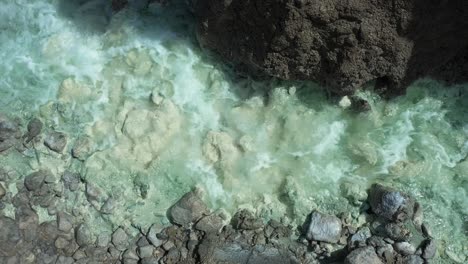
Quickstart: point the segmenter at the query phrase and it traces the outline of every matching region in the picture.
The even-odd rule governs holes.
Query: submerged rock
[[[29,122],[27,127],[28,131],[26,135],[26,142],[29,142],[41,133],[43,126],[43,122],[36,118],[34,118]]]
[[[44,142],[45,146],[52,150],[53,151],[58,153],[62,153],[67,144],[67,138],[66,134],[61,132],[53,131],[47,135]]]
[[[310,240],[327,242],[332,243],[337,243],[340,239],[342,228],[342,224],[339,218],[335,216],[328,215],[320,213],[321,212],[314,211],[311,215],[309,224],[307,228],[306,237]]]

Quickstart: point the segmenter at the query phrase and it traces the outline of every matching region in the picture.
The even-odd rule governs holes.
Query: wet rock
[[[432,236],[432,232],[430,228],[429,228],[427,224],[423,223],[421,226],[421,230],[423,234],[426,238],[431,238]]]
[[[127,259],[134,260],[138,261],[139,259],[139,258],[135,250],[133,249],[128,249],[124,251],[123,256],[122,254],[123,259]]]
[[[112,214],[113,211],[116,205],[115,200],[112,198],[108,198],[101,208],[101,210],[100,208],[101,213],[106,214]]]
[[[99,201],[101,198],[102,193],[100,189],[96,186],[88,182],[86,184],[86,195],[87,199],[90,203],[94,201]]]
[[[337,243],[340,238],[342,229],[342,225],[340,219],[335,216],[328,215],[320,213],[321,212],[314,211],[311,215],[306,234],[307,239],[317,241],[321,241],[331,243]]]
[[[4,216],[0,216],[0,256],[7,257],[15,255],[15,245],[19,242],[21,238],[21,234],[18,226],[13,219]]]
[[[148,246],[138,247],[137,252],[141,259],[142,258],[149,258],[153,256],[153,252],[155,248],[151,245],[146,245]]]
[[[195,226],[196,229],[209,233],[215,233],[219,231],[223,226],[224,225],[223,220],[220,216],[213,214],[211,215],[205,216],[198,221]]]
[[[111,236],[108,234],[106,233],[102,233],[98,235],[96,243],[98,247],[106,247],[111,241]]]
[[[43,123],[38,119],[37,118],[33,118],[28,124],[27,129],[28,131],[26,135],[26,142],[29,142],[41,133],[43,127]]]
[[[246,230],[254,230],[259,229],[263,227],[263,224],[261,220],[257,218],[249,211],[244,209],[236,213],[231,220],[232,224],[232,225],[235,229]]]
[[[414,212],[412,220],[414,225],[419,229],[421,229],[421,225],[422,227],[424,217],[423,212],[422,206],[417,202],[416,201],[414,208]]]
[[[5,151],[9,149],[15,145],[18,128],[16,124],[11,120],[5,116],[1,114],[0,115],[0,153]]]
[[[433,239],[429,239],[424,242],[423,249],[422,257],[427,260],[430,259],[434,258],[435,255],[437,251],[437,244],[435,240]]]
[[[416,248],[411,244],[407,242],[398,242],[393,245],[393,246],[396,251],[401,254],[405,256],[414,254],[416,250]]]
[[[44,145],[50,149],[51,150],[58,153],[62,153],[65,148],[67,144],[67,138],[66,134],[61,132],[53,131],[47,135],[44,141]]]
[[[356,205],[360,204],[367,199],[368,195],[365,189],[362,185],[359,184],[354,182],[344,182],[340,184],[340,188],[342,195],[346,198],[352,203]]]
[[[89,228],[84,224],[80,224],[76,229],[75,231],[75,235],[77,244],[81,247],[85,247],[86,246],[91,245],[94,243],[94,239]]]
[[[168,214],[169,217],[172,222],[179,225],[186,226],[196,221],[202,217],[202,216],[208,212],[208,209],[205,204],[200,197],[200,192],[196,191],[192,191],[186,194],[169,209]]]
[[[164,242],[164,240],[159,239],[157,236],[157,235],[161,230],[161,228],[154,224],[149,228],[149,229],[146,237],[150,243],[156,247],[157,247],[161,246]]]
[[[73,264],[75,262],[73,258],[71,257],[59,256],[57,260],[56,264]]]
[[[93,150],[92,144],[90,139],[87,137],[81,137],[76,140],[71,152],[73,157],[79,160],[84,161],[92,154]]]
[[[345,260],[345,264],[364,264],[362,263],[371,264],[383,264],[383,263],[377,255],[373,247],[368,246],[368,247],[359,248],[354,250],[347,256]]]
[[[86,254],[85,253],[82,249],[78,249],[78,251],[77,249],[73,255],[73,258],[76,260],[78,260],[86,258]]]
[[[116,229],[112,235],[112,239],[111,240],[114,246],[118,249],[122,251],[125,250],[129,242],[128,240],[128,236],[125,231],[121,228]]]
[[[55,247],[58,249],[62,249],[66,248],[69,244],[69,241],[62,237],[58,237],[55,241]]]
[[[372,210],[376,214],[385,218],[392,221],[404,221],[412,218],[413,214],[414,205],[415,203],[413,199],[408,195],[404,193],[379,184],[373,184],[370,190],[369,200]]]
[[[6,189],[4,188],[2,183],[0,183],[0,199],[2,199],[6,194]]]
[[[364,227],[360,229],[354,234],[349,238],[348,244],[348,248],[351,249],[358,247],[362,247],[366,245],[366,242],[371,236],[372,235],[370,230],[368,227]]]
[[[164,258],[164,262],[167,264],[175,264],[180,263],[180,259],[181,255],[179,251],[175,248],[170,249]]]
[[[62,176],[62,181],[64,182],[64,186],[70,190],[71,191],[76,191],[79,187],[80,182],[81,182],[80,178],[81,178],[79,173],[77,173],[71,172],[66,170]]]
[[[28,191],[39,191],[43,184],[46,178],[49,174],[53,174],[48,170],[41,170],[36,172],[35,172],[25,177],[24,184]]]
[[[402,224],[392,223],[387,223],[384,228],[385,228],[385,234],[390,238],[395,241],[409,241],[407,240],[411,237],[411,233],[410,231],[406,226]]]
[[[64,212],[59,212],[57,215],[57,224],[58,230],[65,232],[70,232],[73,227],[73,217],[68,214]]]
[[[424,261],[420,256],[414,255],[408,255],[410,256],[406,256],[403,260],[403,264],[423,264],[424,262]]]

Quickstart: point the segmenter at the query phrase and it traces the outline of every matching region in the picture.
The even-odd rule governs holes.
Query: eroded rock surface
[[[237,69],[290,80],[313,80],[332,88],[338,93],[346,94],[370,81],[376,80],[379,88],[394,88],[398,90],[413,80],[427,75],[448,81],[466,80],[468,45],[468,2],[463,0],[445,1],[403,0],[391,1],[381,0],[351,1],[329,0],[323,1],[307,0],[257,1],[231,0],[227,1],[211,0],[191,0],[198,20],[198,37],[201,45],[214,51],[230,62],[240,65]]]

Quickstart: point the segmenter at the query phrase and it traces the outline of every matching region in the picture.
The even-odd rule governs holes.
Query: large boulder
[[[248,69],[249,72],[291,80],[313,80],[332,88],[335,92],[343,94],[350,93],[367,82],[375,80],[380,88],[392,87],[399,91],[406,84],[420,77],[431,75],[442,80],[467,80],[468,66],[467,60],[468,48],[468,1],[463,0],[441,1],[409,0],[369,0],[357,1],[325,0],[321,1],[311,0],[254,1],[236,0],[191,0],[198,22],[197,36],[201,45],[215,52],[228,61],[238,65],[239,70]]]

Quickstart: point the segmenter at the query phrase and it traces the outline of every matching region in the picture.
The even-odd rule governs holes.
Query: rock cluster
[[[122,263],[126,264],[149,263],[315,263],[342,261],[346,263],[426,263],[437,255],[437,244],[424,220],[421,205],[407,194],[379,184],[372,185],[367,195],[354,191],[363,209],[364,222],[356,226],[352,225],[345,215],[336,216],[313,210],[301,229],[291,225],[285,219],[264,221],[247,210],[239,210],[230,220],[225,214],[211,211],[203,201],[201,190],[196,189],[186,194],[167,210],[167,215],[172,225],[163,227],[155,224],[148,228],[124,226],[116,227],[112,234],[98,234],[72,209],[66,209],[58,204],[67,192],[77,193],[81,190],[89,205],[103,216],[112,214],[116,204],[112,196],[108,197],[91,182],[85,182],[79,173],[65,170],[59,178],[55,170],[45,168],[37,169],[21,178],[22,182],[15,182],[9,172],[0,167],[0,263]],[[80,162],[77,149],[87,149],[75,147],[67,149],[67,136],[57,131],[45,131],[40,120],[32,119],[24,129],[19,122],[0,115],[0,144],[5,152],[12,148],[20,151],[37,146],[47,148],[51,155],[63,155],[74,156]],[[142,198],[149,191],[137,176],[135,181],[139,182]],[[6,206],[13,208],[14,215],[6,214]],[[15,183],[17,192],[13,192],[11,187]],[[39,215],[47,213],[47,221]]]

